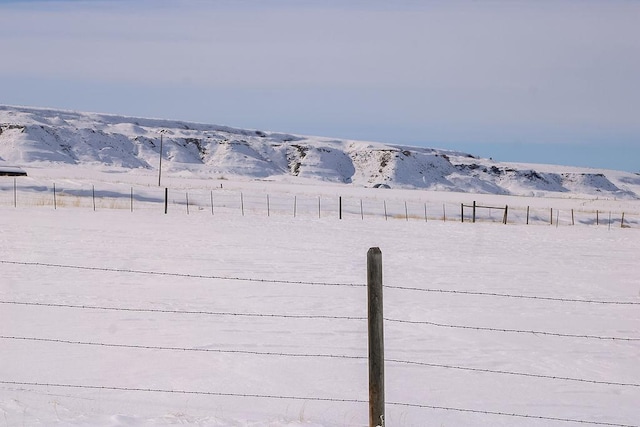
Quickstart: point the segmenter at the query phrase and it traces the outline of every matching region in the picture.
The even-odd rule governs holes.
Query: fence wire
[[[479,331],[510,333],[541,335],[568,338],[577,338],[601,340],[635,342],[640,341],[640,338],[602,336],[583,334],[573,334],[550,332],[546,331],[524,330],[503,328],[483,327],[460,325],[456,325],[425,321],[417,321],[386,318],[384,320],[389,322],[398,323],[420,325],[426,325],[445,328],[459,329]]]
[[[307,281],[300,281],[284,279],[268,279],[244,277],[167,272],[161,272],[144,270],[124,269],[109,267],[83,266],[51,263],[4,260],[0,260],[0,264],[30,266],[105,272],[140,274],[200,279],[210,279],[230,281],[240,281],[264,283],[289,284],[320,286],[366,287],[367,285],[363,283]],[[463,295],[497,297],[549,301],[593,304],[608,305],[640,305],[639,301],[620,301],[570,298],[527,295],[448,289],[419,288],[405,286],[385,285],[384,288],[397,290],[434,293],[441,293]]]
[[[0,336],[0,339],[20,341],[88,346],[112,348],[119,348],[145,350],[157,350],[183,352],[202,352],[226,354],[236,354],[266,356],[301,358],[323,358],[367,361],[369,356],[341,355],[322,353],[310,354],[306,353],[274,352],[247,350],[200,348],[176,347],[124,344],[78,341],[59,339],[32,337],[8,336]],[[634,387],[640,387],[639,383],[606,381],[551,375],[537,374],[513,371],[498,370],[452,365],[387,358],[385,362],[408,365],[421,366],[493,374],[507,375],[561,381],[586,383],[611,386]]]
[[[128,308],[88,305],[80,305],[16,301],[0,300],[0,304],[43,307],[96,310],[123,312],[154,313],[194,315],[223,316],[240,317],[269,318],[296,319],[333,320],[349,320],[366,321],[367,317],[349,316],[311,315],[298,314],[248,313],[218,312],[199,310],[177,310],[163,309],[141,308]]]
[[[384,285],[384,288],[390,289],[432,293],[439,293],[476,296],[498,297],[507,298],[524,299],[548,301],[564,302],[609,305],[640,305],[640,302],[636,301],[617,301],[605,300],[583,299],[568,298],[528,295],[509,294],[505,293],[487,292],[462,290],[448,289],[444,289],[422,288],[402,286]]]
[[[323,402],[369,404],[367,400],[324,397],[318,397],[266,394],[231,393],[219,392],[150,388],[143,388],[74,384],[51,383],[18,381],[0,380],[0,384],[16,386],[47,387],[78,389],[124,391],[156,393],[214,396],[223,397],[253,398]],[[394,406],[447,411],[516,418],[521,418],[591,425],[619,427],[640,427],[637,425],[559,417],[515,413],[444,406],[401,402],[386,402],[387,405]]]
[[[48,338],[2,335],[0,339],[7,340],[114,348],[154,350],[184,352],[200,352],[300,358],[326,358],[364,361],[368,357],[355,355],[313,354],[190,347],[175,347],[78,341]],[[161,313],[183,315],[229,316],[268,318],[364,321],[365,317],[351,316],[341,316],[218,312],[198,310],[176,310],[145,308],[131,308],[48,303],[2,300],[0,304],[71,309]],[[2,264],[36,267],[61,268],[88,271],[112,272],[161,276],[284,284],[327,286],[367,287],[366,284],[250,278],[124,269],[31,262],[0,260]],[[364,400],[314,397],[269,395],[180,390],[169,390],[146,388],[133,388],[74,384],[65,384],[30,382],[21,382],[0,380],[0,384],[26,386],[40,386],[166,393],[193,394],[221,396],[357,403],[368,403]],[[587,383],[597,385],[639,388],[640,384],[629,382],[620,382],[577,378],[512,371],[487,369],[398,359],[384,359],[388,363],[467,371],[481,373],[507,375],[551,380]],[[394,402],[387,402],[388,405],[489,415],[595,425],[626,427],[639,427],[634,425],[576,419],[461,408],[416,403]],[[435,289],[425,289],[388,285],[384,287],[394,290],[445,293],[476,296],[506,298],[515,298],[570,303],[603,304],[623,306],[640,304],[634,301],[613,301],[564,298],[457,290]],[[578,338],[633,342],[640,341],[640,338],[602,336],[582,334],[570,334],[542,331],[455,325],[425,321],[418,321],[384,318],[389,322],[481,331],[544,335],[568,338]]]

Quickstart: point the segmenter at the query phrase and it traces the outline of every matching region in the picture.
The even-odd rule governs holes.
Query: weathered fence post
[[[529,205],[528,207],[527,205],[526,223],[528,225],[529,225],[530,209]]]
[[[623,211],[621,219],[621,228],[624,228],[624,217],[625,213]]]
[[[550,208],[550,225],[553,225],[553,208]]]
[[[56,187],[54,182],[53,184],[53,194],[54,206],[54,210],[57,209],[56,192]]]
[[[476,221],[476,205],[477,207],[476,201],[473,201],[472,219],[472,222],[475,223]]]
[[[341,221],[342,217],[342,196],[339,196],[339,218]]]
[[[130,210],[132,213],[134,209],[133,204],[134,204],[133,199],[134,201],[133,192],[133,187],[131,187],[130,196]]]
[[[320,220],[321,216],[321,196],[319,196],[318,199],[318,217]]]
[[[270,216],[270,199],[268,193],[266,197],[267,205],[267,212],[269,218]]]
[[[504,213],[503,224],[505,224],[505,226],[508,222],[508,205],[505,205],[505,211]]]
[[[244,203],[243,194],[242,192],[240,193],[241,199],[241,208],[242,216],[244,216]]]
[[[599,225],[599,210],[596,210],[596,225]]]
[[[408,220],[408,210],[407,203],[406,201],[404,202],[405,208],[405,218],[407,222]]]
[[[186,192],[186,212],[188,216],[189,214],[189,201],[188,192]]]
[[[164,209],[164,213],[167,214],[168,210],[168,188],[165,187],[165,194]]]
[[[385,220],[388,220],[387,209],[386,205],[386,201],[387,200],[383,201],[384,210]]]
[[[464,205],[465,204],[461,203],[461,223],[464,223]]]
[[[427,205],[425,201],[424,206],[424,214],[425,222],[427,222]]]
[[[370,427],[384,424],[385,395],[384,390],[384,345],[383,322],[383,305],[382,256],[379,247],[372,247],[367,254],[367,277],[368,299],[368,331],[369,353],[369,419]]]
[[[572,226],[576,225],[575,224],[574,213],[574,209],[571,209],[571,216]]]

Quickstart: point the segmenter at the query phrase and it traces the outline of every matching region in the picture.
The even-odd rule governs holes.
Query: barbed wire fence
[[[240,354],[260,358],[292,358],[350,360],[366,363],[368,358],[362,354],[304,353],[285,351],[269,351],[228,348],[166,346],[149,344],[136,344],[39,336],[36,330],[31,335],[19,335],[6,332],[0,335],[0,341],[35,342],[45,345],[76,347],[99,347],[105,349],[124,349],[134,351],[148,351]],[[88,305],[57,302],[44,302],[20,298],[8,299],[0,299],[0,306],[29,307],[35,309],[49,309],[87,313],[98,311],[153,314],[164,316],[192,316],[281,319],[286,321],[303,319],[334,322],[366,322],[368,318],[359,316],[338,316],[303,313],[261,313],[222,311],[163,309],[147,307],[104,305],[100,304]],[[278,279],[264,279],[257,277],[242,277],[223,275],[193,274],[62,264],[0,259],[0,264],[30,269],[47,269],[54,270],[69,269],[100,274],[122,274],[178,277],[186,280],[247,282],[258,285],[363,288],[367,284]],[[0,385],[23,387],[47,387],[193,395],[282,400],[350,403],[366,405],[367,401],[361,398],[320,396],[299,396],[282,393],[240,393],[221,390],[181,390],[152,387],[125,387],[114,384],[90,384],[42,381],[35,377],[32,381],[20,381],[10,378],[0,378]],[[640,391],[640,381],[621,381],[576,377],[560,373],[546,374],[514,370],[497,369],[396,358],[386,358],[384,363],[419,368],[441,369],[504,377],[534,378],[547,381],[582,384],[586,386],[613,386],[628,389],[633,392]],[[438,289],[385,285],[384,288],[402,293],[444,293],[457,297],[472,297],[496,299],[510,298],[541,304],[568,304],[587,307],[592,305],[618,307],[639,306],[640,302],[636,300],[579,299],[566,297],[550,297],[542,295],[523,295],[503,293],[479,292],[451,289]],[[550,336],[566,341],[569,346],[573,340],[603,340],[633,345],[640,341],[640,337],[598,335],[587,333],[573,334],[556,331],[548,331],[507,328],[492,328],[476,325],[461,325],[430,321],[385,317],[386,322],[410,326],[462,329],[478,333],[534,335],[541,337]],[[420,403],[392,401],[386,401],[388,406],[495,416],[590,425],[635,427],[639,425],[539,414],[518,413],[487,408],[466,408]]]
[[[111,209],[135,212],[139,210],[187,214],[207,214],[213,216],[287,216],[307,219],[334,218],[349,220],[368,220],[375,219],[431,222],[435,221],[478,222],[502,224],[549,225],[553,226],[584,225],[625,228],[640,228],[640,210],[625,211],[620,205],[615,208],[600,207],[599,199],[585,200],[575,199],[574,207],[568,208],[569,203],[565,200],[562,208],[527,206],[520,201],[518,205],[492,206],[477,206],[485,208],[471,210],[473,195],[461,196],[460,203],[412,199],[403,200],[384,189],[369,189],[372,193],[366,197],[277,193],[270,194],[265,191],[233,189],[213,186],[209,189],[180,189],[110,184],[102,189],[95,186],[67,183],[53,183],[45,185],[23,183],[21,179],[0,180],[0,206],[11,207],[39,207],[57,209],[77,208],[87,210],[100,210]]]

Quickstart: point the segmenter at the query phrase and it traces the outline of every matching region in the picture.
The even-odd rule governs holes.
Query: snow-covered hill
[[[229,176],[294,182],[306,179],[368,187],[383,183],[390,187],[516,195],[586,195],[599,197],[640,198],[640,175],[632,173],[558,166],[502,163],[455,151],[377,143],[303,136],[176,121],[22,107],[0,106],[0,162],[25,168],[37,164],[91,164],[130,169],[156,169],[159,165],[161,134],[163,150],[163,170],[170,174],[190,173],[203,177]]]

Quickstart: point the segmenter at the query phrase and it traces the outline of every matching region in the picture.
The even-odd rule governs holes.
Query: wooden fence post
[[[189,214],[189,201],[188,192],[186,192],[186,210],[188,216]]]
[[[464,205],[465,204],[461,203],[461,223],[464,223]]]
[[[270,216],[270,199],[268,193],[266,197],[267,201],[267,212],[269,218]]]
[[[164,209],[164,213],[167,214],[168,210],[168,188],[165,187],[165,194]]]
[[[131,187],[130,196],[130,211],[133,212],[134,208],[134,206],[133,208],[134,202],[133,187]]]
[[[54,206],[54,210],[57,209],[56,192],[56,187],[54,182],[53,184],[53,192]]]
[[[342,196],[339,196],[339,218],[341,221],[342,217]]]
[[[527,213],[526,220],[526,224],[529,225],[530,209],[529,205],[528,207],[527,205]]]
[[[242,191],[240,195],[241,197],[241,208],[242,216],[244,216],[244,202],[243,195]]]
[[[596,210],[596,225],[599,225],[599,210]]]
[[[369,353],[369,427],[384,426],[385,403],[384,382],[384,344],[383,321],[383,305],[382,256],[379,247],[372,247],[367,254],[367,277],[368,299],[368,331]]]
[[[508,222],[508,205],[505,205],[505,211],[504,213],[503,224],[505,224],[505,226]]]
[[[553,225],[553,208],[551,208],[550,213],[551,211],[550,216],[550,225]]]
[[[572,226],[576,225],[575,224],[574,215],[574,209],[571,209],[571,214]]]
[[[476,201],[473,201],[472,219],[472,222],[475,223],[476,221]]]
[[[625,213],[623,211],[621,219],[621,228],[624,228],[624,217]]]

